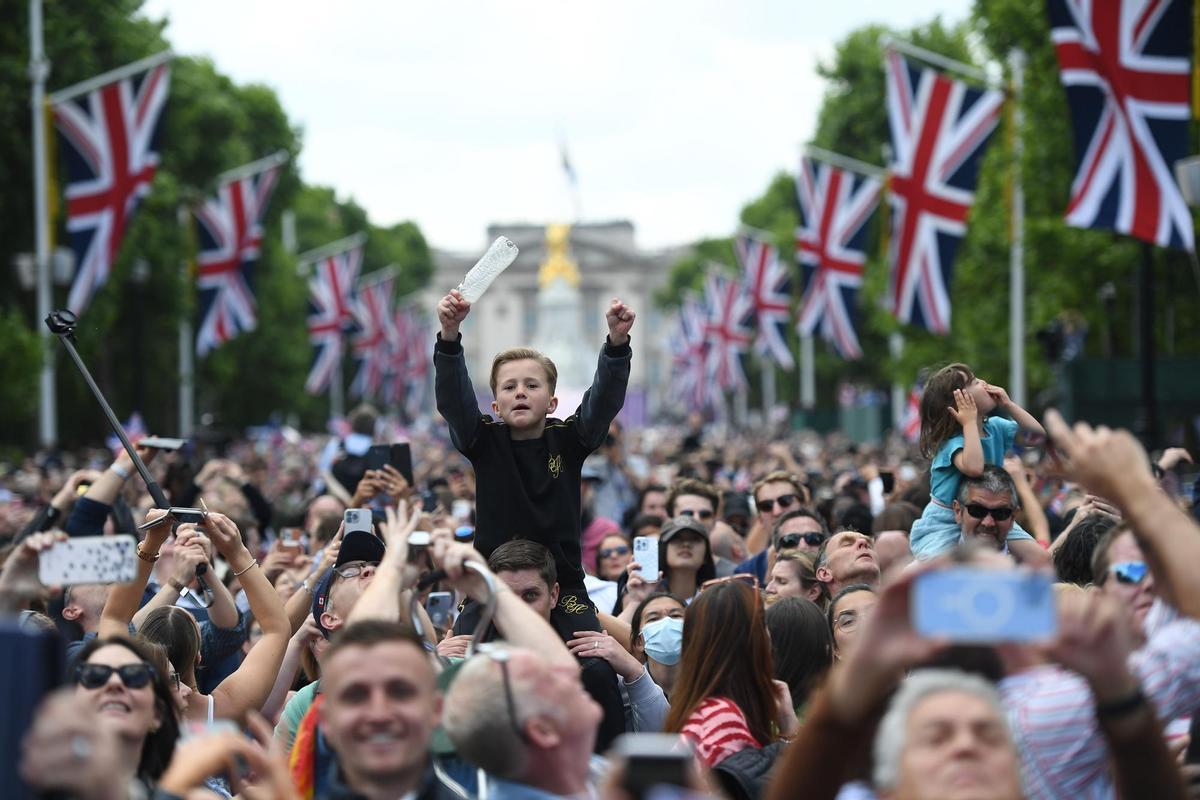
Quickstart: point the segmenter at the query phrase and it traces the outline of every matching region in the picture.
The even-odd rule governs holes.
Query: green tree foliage
[[[302,138],[270,87],[235,84],[208,60],[179,57],[172,62],[171,89],[161,140],[162,163],[152,189],[129,227],[112,273],[80,321],[79,350],[121,417],[140,407],[150,429],[169,433],[177,428],[178,321],[197,312],[190,266],[196,248],[191,225],[179,226],[178,211],[212,193],[222,172],[281,150],[289,155],[266,218],[262,254],[253,279],[259,302],[257,329],[230,342],[196,363],[197,412],[211,415],[218,425],[234,429],[264,421],[272,414],[298,412],[308,426],[321,427],[329,405],[326,399],[305,396],[302,386],[312,357],[306,331],[307,289],[293,258],[281,245],[281,213],[289,207],[296,211],[302,250],[364,229],[370,234],[365,269],[396,265],[402,293],[423,286],[433,269],[429,250],[418,228],[408,221],[381,229],[351,200],[338,202],[331,189],[303,185],[295,165]],[[52,69],[48,90],[53,91],[167,48],[161,25],[140,16],[141,0],[97,4],[78,0],[62,0],[45,6],[45,42]],[[10,22],[0,33],[0,175],[7,189],[0,198],[0,263],[7,265],[15,254],[33,250],[33,218],[26,2],[1,0]],[[36,348],[33,292],[19,288],[14,271],[0,268],[0,346],[5,347],[5,390],[27,402],[5,402],[8,413],[0,423],[0,440],[33,445],[37,387]],[[58,377],[60,439],[66,444],[99,439],[106,426],[82,380],[64,358],[59,360]],[[67,287],[55,287],[55,302],[64,304]],[[60,218],[54,233],[65,242]]]

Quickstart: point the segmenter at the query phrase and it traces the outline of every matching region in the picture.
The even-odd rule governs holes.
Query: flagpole
[[[297,256],[297,260],[300,265],[312,263],[327,257],[339,254],[354,247],[364,244],[367,239],[367,233],[360,232],[320,247],[310,250]]]
[[[1026,55],[1020,48],[1014,48],[1010,53],[1009,60],[1012,74],[1013,175],[1012,208],[1012,224],[1010,258],[1010,371],[1008,392],[1013,401],[1022,407],[1026,406],[1025,357],[1024,337],[1025,323],[1024,225],[1025,207],[1022,166],[1023,152],[1023,120],[1022,100]]]
[[[175,53],[169,49],[101,74],[55,92],[49,96],[50,103],[54,105],[67,101],[109,84],[151,69],[173,58]]]
[[[805,145],[802,150],[802,154],[811,159],[824,162],[841,169],[881,179],[885,176],[885,169],[877,166],[812,145]]]
[[[216,180],[219,185],[255,175],[267,169],[285,163],[290,157],[286,150],[281,149],[268,156],[226,171],[220,174]]]
[[[806,411],[812,411],[815,407],[815,372],[813,338],[812,334],[801,334],[800,339],[800,400],[801,408]]]
[[[46,109],[45,84],[51,66],[44,54],[42,0],[30,0],[30,58],[29,71],[32,87],[31,97],[34,176],[36,289],[37,318],[44,321],[50,314],[53,301],[50,272],[49,241]],[[39,438],[42,448],[52,448],[57,441],[56,397],[54,355],[49,326],[38,324],[37,328],[41,347],[41,366],[39,380]]]
[[[179,396],[179,437],[185,439],[190,438],[194,431],[195,410],[194,400],[195,342],[192,322],[191,309],[185,309],[185,313],[180,315],[178,338],[178,352],[180,371]],[[194,295],[194,279],[191,274],[187,232],[190,221],[190,214],[186,204],[180,204],[177,210],[177,223],[180,229],[185,235],[185,251],[180,266],[184,291]]]
[[[766,429],[770,430],[772,410],[776,404],[776,395],[775,364],[770,358],[764,356],[761,360],[761,370],[762,398],[764,425]]]
[[[907,395],[906,386],[894,379],[891,388],[892,420],[894,431],[898,432],[902,430],[907,401]],[[903,353],[904,345],[904,335],[898,331],[888,335],[889,351],[892,359],[894,371]]]
[[[956,72],[985,84],[993,88],[996,83],[984,70],[893,37],[889,34],[884,34],[879,41],[881,47],[885,50],[891,49],[937,67]]]

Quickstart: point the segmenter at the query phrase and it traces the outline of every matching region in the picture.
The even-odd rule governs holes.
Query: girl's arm
[[[1007,412],[1018,425],[1021,430],[1042,435],[1046,433],[1040,422],[1019,405],[1010,399],[1005,389],[1001,387],[989,384],[987,391],[995,400],[999,408]]]
[[[162,518],[162,523],[147,529],[145,538],[138,546],[137,572],[134,580],[128,583],[113,584],[102,611],[97,634],[100,639],[115,635],[127,635],[130,622],[138,610],[160,548],[172,530],[164,510],[152,509],[147,516]]]
[[[238,576],[249,601],[251,611],[262,628],[263,635],[246,656],[240,667],[217,686],[212,693],[217,718],[239,719],[249,710],[259,710],[268,699],[292,633],[283,603],[243,543],[236,525],[225,516],[214,512],[209,514],[204,522],[206,532]]]
[[[982,473],[985,464],[978,421],[978,408],[972,396],[962,390],[954,390],[955,407],[948,409],[962,427],[964,442],[963,448],[952,456],[952,463],[959,472],[968,477],[979,477]]]

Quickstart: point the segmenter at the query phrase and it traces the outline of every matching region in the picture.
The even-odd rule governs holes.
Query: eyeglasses
[[[846,632],[850,632],[854,631],[862,620],[863,616],[860,611],[850,610],[839,613],[835,618],[835,624],[839,630]],[[862,611],[868,611],[874,606],[867,606]]]
[[[737,573],[725,577],[712,579],[704,582],[699,589],[701,593],[708,589],[721,584],[738,582],[747,584],[757,591],[759,585],[756,575],[745,573]]]
[[[510,659],[510,652],[502,646],[492,643],[482,643],[476,647],[475,652],[484,656],[499,664],[510,726],[522,741],[528,742],[528,736],[521,726],[517,715],[508,664]]]
[[[973,503],[966,505],[966,512],[973,518],[982,520],[990,514],[996,522],[1001,522],[1008,519],[1012,516],[1014,509],[1010,507],[1005,507],[991,508],[978,504]]]
[[[1119,583],[1130,585],[1137,585],[1142,583],[1148,575],[1148,568],[1145,562],[1122,562],[1110,565],[1108,572],[1114,576]]]
[[[822,533],[814,532],[807,533],[795,533],[785,534],[779,537],[775,550],[792,549],[797,548],[802,540],[810,547],[817,547],[828,538]]]
[[[707,520],[714,517],[714,512],[710,510],[687,510],[682,510],[678,512],[678,516],[697,517],[703,520]]]
[[[756,503],[758,510],[765,513],[773,513],[776,504],[778,504],[781,511],[788,509],[798,502],[799,498],[796,494],[786,494],[777,498],[758,501]]]
[[[379,562],[356,561],[350,562],[334,569],[334,573],[339,577],[345,579],[349,579],[357,577],[363,573],[367,567],[377,567]]]
[[[75,676],[78,683],[88,689],[97,689],[107,684],[114,671],[127,689],[139,689],[148,685],[154,676],[154,670],[152,666],[144,662],[115,667],[97,663],[88,663],[82,664],[77,667]]]
[[[625,545],[621,545],[599,550],[598,555],[600,559],[605,559],[614,556],[623,556],[630,553],[630,548]]]

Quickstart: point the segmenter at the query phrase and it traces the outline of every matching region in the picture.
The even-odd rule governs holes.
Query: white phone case
[[[633,547],[633,560],[639,564],[639,571],[644,580],[654,582],[658,580],[659,567],[658,560],[658,538],[640,536],[634,538]]]
[[[42,584],[48,586],[61,586],[96,583],[101,584],[130,582],[136,577],[136,550],[137,540],[131,535],[75,537],[59,543],[39,556],[39,578]]]

